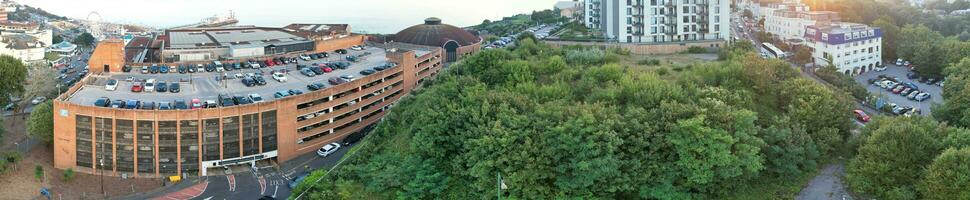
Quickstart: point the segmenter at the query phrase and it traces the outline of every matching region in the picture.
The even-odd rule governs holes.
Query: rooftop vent
[[[441,20],[441,19],[435,17],[431,17],[426,19],[425,20],[425,24],[428,25],[440,25],[442,21]]]

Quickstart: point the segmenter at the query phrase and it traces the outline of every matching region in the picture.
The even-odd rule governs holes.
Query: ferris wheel
[[[102,32],[101,28],[102,30],[101,24],[102,18],[100,14],[98,12],[92,11],[93,12],[89,13],[86,19],[87,24],[88,32],[98,40],[103,39]]]

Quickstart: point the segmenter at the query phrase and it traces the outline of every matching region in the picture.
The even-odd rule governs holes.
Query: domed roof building
[[[433,17],[426,19],[424,24],[414,25],[399,32],[393,36],[395,42],[407,43],[417,45],[439,47],[443,48],[446,53],[446,58],[448,62],[455,62],[459,57],[476,52],[480,49],[481,37],[475,35],[461,28],[442,23],[441,19]]]

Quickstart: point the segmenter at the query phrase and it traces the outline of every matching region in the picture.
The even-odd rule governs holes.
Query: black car
[[[105,97],[101,97],[95,101],[94,105],[98,107],[107,107],[111,104],[111,100],[109,98]]]
[[[185,100],[179,99],[174,101],[174,109],[179,110],[185,110],[189,109],[188,105]]]
[[[317,74],[321,74],[321,75],[325,73],[326,72],[319,67],[310,67],[310,70]]]
[[[257,82],[251,77],[246,77],[241,80],[244,85],[248,87],[251,87],[257,85]]]
[[[265,79],[261,76],[255,76],[254,79],[255,80],[257,85],[266,85],[267,83]]]
[[[188,72],[188,70],[186,66],[184,65],[179,65],[178,68],[178,73],[183,74]]]
[[[156,84],[155,88],[156,92],[167,92],[168,90],[167,86],[169,85],[164,81],[160,81]]]
[[[232,68],[238,70],[242,68],[241,65],[241,63],[237,62],[232,64]]]
[[[130,65],[126,65],[122,67],[122,71],[125,72],[129,72],[131,71],[131,67]]]
[[[234,100],[237,105],[241,105],[250,104],[254,102],[249,98],[250,97],[245,96],[233,96]]]
[[[334,51],[337,53],[342,54],[346,54],[349,52],[345,49],[339,49]]]
[[[180,84],[176,82],[172,82],[174,83],[170,83],[168,87],[169,92],[174,93],[179,93],[180,91]]]
[[[378,71],[382,71],[386,69],[385,66],[381,65],[381,66],[374,67],[373,70]]]
[[[376,73],[376,71],[375,70],[368,69],[360,71],[360,74],[363,75],[370,75]]]
[[[296,89],[293,89],[289,90],[290,95],[299,95],[304,93],[300,90]]]
[[[312,91],[316,91],[322,89],[324,89],[326,86],[324,84],[320,83],[314,83],[307,85],[308,90]]]
[[[320,52],[322,53],[318,53],[318,57],[322,58],[326,58],[329,57],[329,54],[325,52]]]
[[[236,105],[234,100],[232,96],[224,94],[220,94],[219,97],[221,106],[223,107],[227,107]]]
[[[297,64],[296,67],[297,70],[302,70],[303,68],[307,68],[307,66],[303,64]]]
[[[320,58],[319,56],[315,54],[312,54],[308,56],[312,59],[310,60],[315,60]]]
[[[111,108],[124,108],[125,104],[125,101],[118,99],[119,100],[114,100],[110,105]]]

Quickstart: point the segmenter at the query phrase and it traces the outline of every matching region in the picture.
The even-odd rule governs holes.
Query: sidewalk
[[[200,178],[195,178],[184,180],[174,185],[163,187],[153,191],[129,195],[127,196],[115,198],[113,199],[124,199],[139,200],[148,199],[154,197],[158,197],[156,199],[173,199],[171,198],[164,198],[167,197],[183,197],[186,195],[178,195],[182,193],[187,194],[194,194],[197,196],[202,193],[203,193],[208,184],[207,177],[198,177]],[[198,189],[197,193],[193,192]],[[180,198],[173,198],[178,199]]]

